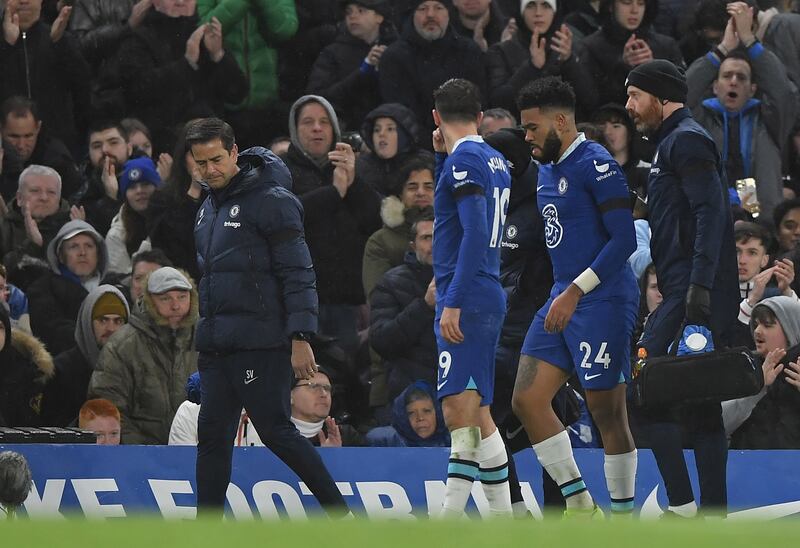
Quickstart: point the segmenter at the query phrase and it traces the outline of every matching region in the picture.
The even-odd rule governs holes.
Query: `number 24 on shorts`
[[[601,342],[600,347],[594,359],[594,363],[598,363],[603,364],[604,369],[608,369],[611,363],[611,358],[610,354],[606,352],[607,342]],[[579,346],[580,352],[584,353],[580,366],[582,368],[591,368],[593,363],[590,358],[592,351],[591,345],[587,341],[582,341]]]

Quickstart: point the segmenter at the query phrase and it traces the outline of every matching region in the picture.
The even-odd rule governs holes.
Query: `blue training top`
[[[468,136],[456,142],[450,155],[437,154],[436,174],[437,178],[434,201],[435,217],[433,245],[434,272],[437,290],[437,318],[443,307],[458,308],[468,312],[505,313],[505,297],[499,279],[501,242],[510,194],[511,181],[505,158],[478,136]]]
[[[556,163],[545,164],[540,167],[537,188],[537,199],[545,227],[545,241],[552,261],[555,283],[551,292],[553,298],[565,290],[574,279],[590,266],[602,283],[585,297],[594,299],[627,294],[636,290],[636,283],[627,259],[636,248],[636,241],[628,188],[624,172],[606,149],[597,143],[586,139],[582,132]]]

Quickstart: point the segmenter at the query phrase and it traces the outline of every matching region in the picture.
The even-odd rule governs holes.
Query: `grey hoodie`
[[[289,124],[290,140],[292,144],[310,160],[316,165],[321,168],[328,164],[327,158],[321,163],[314,160],[305,150],[300,144],[297,133],[297,117],[302,107],[308,103],[313,102],[319,103],[327,112],[333,129],[333,145],[341,140],[341,132],[337,115],[334,108],[327,99],[318,95],[304,95],[295,101],[291,108],[289,115]]]
[[[130,318],[131,312],[127,301],[121,291],[111,285],[101,285],[89,292],[82,303],[77,318],[75,332],[75,340],[78,347],[82,354],[86,359],[92,369],[95,367],[100,351],[93,332],[92,315],[93,309],[97,301],[106,293],[111,293],[118,297],[125,307],[127,312],[127,317]]]
[[[48,246],[47,251],[47,262],[54,273],[61,275],[62,273],[60,267],[61,264],[58,257],[60,248],[64,240],[68,239],[82,233],[86,233],[93,237],[97,245],[98,257],[98,273],[101,280],[105,275],[108,262],[108,257],[105,242],[103,238],[97,230],[88,223],[81,220],[72,220],[63,225],[55,237]]]

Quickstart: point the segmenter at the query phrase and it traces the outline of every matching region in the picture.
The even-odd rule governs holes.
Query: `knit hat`
[[[635,67],[629,74],[624,86],[634,86],[660,99],[681,103],[686,103],[688,89],[685,74],[670,61],[663,59],[656,59]]]
[[[103,294],[96,302],[92,310],[92,321],[106,315],[117,315],[127,319],[128,315],[127,308],[125,305],[116,294],[109,292]]]
[[[192,285],[183,274],[173,267],[162,267],[149,274],[147,285],[147,289],[150,294],[162,294],[172,290],[180,290],[189,291],[192,289]]]
[[[525,134],[524,130],[517,128],[504,128],[495,132],[484,138],[485,142],[503,155],[508,163],[512,177],[517,178],[521,176],[527,169],[531,161],[531,149],[529,144],[524,139]]]
[[[521,0],[520,8],[520,12],[523,12],[529,4],[536,0]],[[551,7],[555,13],[557,9],[557,0],[545,0],[546,3],[551,6]]]
[[[143,156],[128,161],[124,164],[122,173],[118,181],[118,199],[124,202],[126,192],[129,187],[138,183],[151,183],[157,187],[161,185],[162,181],[154,163],[149,157]]]
[[[390,17],[392,12],[390,4],[388,0],[338,0],[339,6],[343,12],[348,4],[355,4],[374,11],[385,18]]]

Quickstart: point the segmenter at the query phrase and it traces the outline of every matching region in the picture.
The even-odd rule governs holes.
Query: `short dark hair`
[[[101,132],[110,129],[116,129],[125,142],[128,142],[129,138],[128,132],[121,122],[108,119],[99,119],[92,122],[89,127],[87,133],[87,137],[90,137],[92,134]]]
[[[220,139],[226,151],[230,152],[235,144],[235,137],[232,127],[225,121],[216,117],[193,120],[186,125],[186,142],[189,150],[193,144],[206,143],[215,139]]]
[[[141,132],[146,136],[148,140],[151,140],[151,133],[149,129],[143,122],[136,118],[126,118],[120,121],[120,125],[124,128],[128,135],[137,132]]]
[[[772,238],[768,230],[764,227],[756,223],[744,221],[736,223],[734,227],[734,238],[737,243],[744,243],[754,238],[760,240],[762,246],[769,252],[772,241]]]
[[[419,215],[413,223],[411,227],[411,241],[415,240],[417,235],[418,225],[421,222],[432,222],[435,220],[434,211],[431,206],[427,206],[421,211]]]
[[[131,272],[135,269],[136,265],[141,262],[147,262],[157,264],[163,267],[170,267],[174,266],[171,260],[167,256],[164,251],[159,248],[153,248],[149,250],[139,252],[133,255],[131,262]]]
[[[779,322],[775,312],[767,305],[760,303],[756,305],[751,314],[751,322],[753,325],[758,324],[764,325],[769,327]]]
[[[575,113],[576,99],[574,91],[571,85],[557,77],[552,76],[538,79],[524,86],[517,96],[517,106],[520,111],[538,107],[543,110],[552,109],[561,109]]]
[[[790,200],[786,200],[778,204],[773,211],[773,218],[774,224],[777,229],[785,216],[791,210],[800,208],[800,198],[795,198]]]
[[[454,78],[446,81],[434,91],[434,103],[436,110],[443,121],[448,122],[476,122],[481,110],[480,92],[477,86],[468,80],[459,78]]]
[[[734,59],[742,61],[746,63],[750,69],[750,78],[751,84],[755,79],[755,69],[750,59],[746,49],[740,46],[736,48],[731,51],[726,55],[725,60]],[[717,78],[718,80],[721,70],[722,64],[721,62],[718,69]]]
[[[26,97],[20,96],[11,96],[4,101],[0,107],[0,125],[5,124],[7,118],[10,114],[17,118],[25,117],[30,113],[36,122],[40,121],[40,118],[37,105],[34,101]]]
[[[484,118],[505,119],[511,120],[516,126],[517,120],[513,114],[505,108],[496,107],[487,110],[483,113]]]
[[[435,176],[435,160],[432,154],[424,150],[415,153],[405,160],[399,167],[393,176],[390,186],[390,193],[400,196],[402,193],[404,185],[413,172],[423,170],[429,170],[434,178]]]

